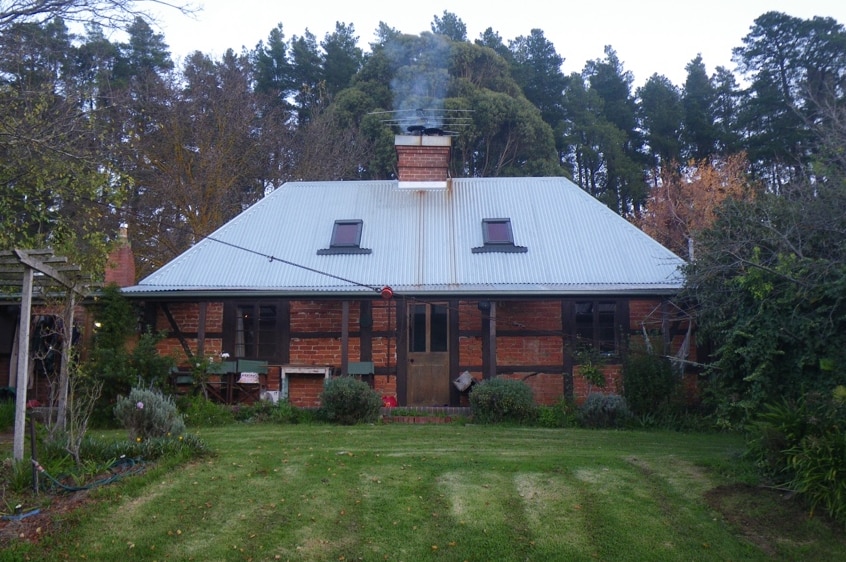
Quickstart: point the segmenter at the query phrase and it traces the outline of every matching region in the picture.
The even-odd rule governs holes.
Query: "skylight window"
[[[482,232],[484,245],[472,249],[473,253],[503,252],[520,253],[527,252],[527,247],[515,246],[510,218],[490,218],[482,220]]]
[[[318,255],[351,254],[370,254],[372,250],[360,247],[360,243],[363,226],[363,221],[359,219],[353,219],[349,220],[336,220],[334,224],[329,248],[317,250]]]
[[[511,229],[510,219],[483,219],[482,223],[483,229],[484,244],[509,244],[513,245],[513,235]]]
[[[358,247],[360,243],[361,233],[363,222],[360,220],[352,221],[335,221],[331,243],[331,247]]]

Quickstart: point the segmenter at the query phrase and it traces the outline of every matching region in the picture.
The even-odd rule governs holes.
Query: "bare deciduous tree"
[[[161,0],[0,0],[0,31],[17,23],[33,23],[40,24],[58,17],[66,21],[79,21],[87,24],[94,23],[108,27],[122,27],[139,17],[150,18],[148,8],[155,6],[175,9],[187,15],[197,11],[191,5]]]

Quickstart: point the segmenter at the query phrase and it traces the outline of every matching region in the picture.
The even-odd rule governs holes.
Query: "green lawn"
[[[241,424],[199,432],[217,454],[211,458],[171,471],[153,469],[143,476],[98,490],[95,503],[69,515],[57,531],[33,546],[19,543],[0,555],[0,559],[177,560],[394,560],[398,561],[461,560],[723,560],[834,559],[846,551],[843,535],[817,520],[790,522],[798,539],[774,528],[770,534],[736,525],[738,512],[754,519],[749,497],[765,500],[767,494],[721,498],[734,512],[727,517],[706,501],[738,466],[742,443],[737,436],[454,425],[283,426]],[[766,520],[772,510],[764,506],[756,518]]]

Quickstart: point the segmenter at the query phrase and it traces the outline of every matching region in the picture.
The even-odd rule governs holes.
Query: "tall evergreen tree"
[[[74,63],[75,69],[73,73],[79,81],[80,91],[83,95],[81,103],[85,109],[92,110],[108,106],[114,75],[114,70],[118,61],[120,49],[118,45],[109,41],[101,27],[95,23],[86,27],[86,34],[81,39],[81,43],[74,51]]]
[[[653,171],[653,181],[657,180],[660,170],[674,162],[679,162],[681,155],[681,139],[683,116],[681,94],[667,77],[655,74],[637,91],[639,102],[640,119],[645,136],[645,140]]]
[[[446,36],[453,41],[459,42],[463,42],[467,41],[467,31],[465,23],[455,14],[445,10],[441,18],[435,14],[431,27],[432,33]]]
[[[563,94],[567,84],[567,78],[561,70],[564,60],[557,52],[554,46],[544,35],[543,30],[533,28],[528,36],[521,36],[508,43],[511,56],[513,77],[521,87],[525,96],[539,109],[544,120],[553,130],[562,131],[564,118]]]
[[[495,32],[490,26],[481,33],[479,38],[474,41],[476,45],[487,47],[492,49],[507,61],[511,62],[512,58],[512,53],[508,46],[505,43],[499,33]]]
[[[136,76],[160,74],[172,70],[174,66],[171,57],[168,46],[163,35],[159,33],[155,33],[146,20],[139,16],[126,29],[129,36],[128,42],[121,45],[121,57],[115,69],[115,79],[123,80]]]
[[[717,67],[712,78],[712,83],[714,87],[715,96],[712,113],[717,134],[717,152],[724,156],[745,152],[737,122],[741,94],[737,80],[733,73],[724,67]]]
[[[742,73],[751,80],[738,121],[748,137],[749,154],[757,173],[766,180],[774,191],[803,176],[811,159],[811,134],[808,123],[814,121],[816,110],[822,98],[843,100],[846,81],[846,29],[833,19],[817,17],[805,20],[777,12],[767,12],[755,20],[750,32],[743,39],[743,46],[735,49],[733,55]]]
[[[636,103],[631,91],[633,77],[623,66],[616,53],[609,45],[605,47],[605,59],[589,61],[579,79],[571,79],[566,105],[572,123],[568,132],[569,160],[576,165],[576,176],[581,186],[603,201],[616,212],[625,215],[637,211],[646,199],[646,185],[644,174],[645,159],[641,150],[642,140],[638,128]]]
[[[707,158],[716,152],[718,144],[718,134],[715,124],[715,117],[713,112],[716,100],[716,93],[714,87],[709,78],[701,55],[698,55],[685,67],[687,74],[684,86],[682,102],[684,110],[684,126],[682,137],[684,144],[682,155],[685,160],[699,160]]]
[[[307,122],[313,112],[318,111],[325,98],[325,84],[323,80],[322,59],[315,36],[307,28],[302,36],[292,36],[289,47],[289,54],[291,65],[292,88],[294,92],[294,104],[296,108],[298,122],[303,124]]]
[[[337,22],[333,34],[327,34],[321,44],[323,50],[322,61],[323,76],[326,86],[327,94],[333,96],[349,85],[353,77],[361,67],[364,58],[362,49],[357,45],[358,41],[353,25]]]
[[[401,32],[382,21],[380,21],[374,33],[376,40],[375,42],[370,44],[371,50],[374,53],[381,48],[401,35]]]
[[[252,52],[252,62],[256,76],[255,87],[256,91],[276,99],[279,104],[285,105],[289,96],[293,93],[294,87],[291,63],[289,59],[288,46],[281,23],[270,31],[266,42],[260,41]]]

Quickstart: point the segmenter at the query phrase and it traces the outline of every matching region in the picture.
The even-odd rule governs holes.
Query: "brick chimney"
[[[449,177],[449,166],[451,154],[451,136],[399,135],[394,138],[398,159],[398,179],[400,188],[423,189],[446,189]]]
[[[134,285],[136,281],[136,277],[134,256],[128,238],[128,230],[126,225],[121,225],[117,242],[115,246],[108,256],[105,273],[105,284],[116,284],[120,287],[126,287]]]

